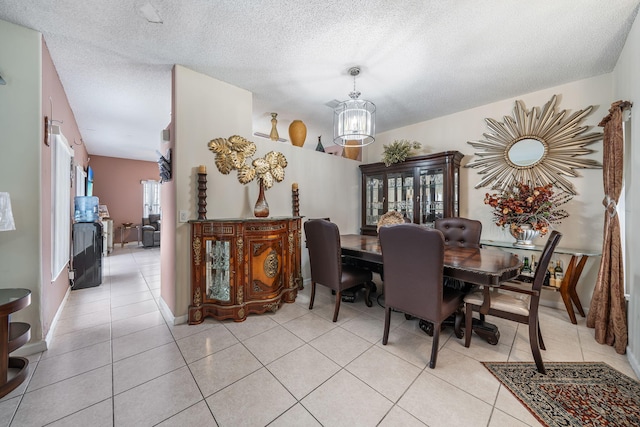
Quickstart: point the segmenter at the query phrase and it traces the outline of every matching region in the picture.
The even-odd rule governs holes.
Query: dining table
[[[480,314],[487,314],[490,306],[490,289],[499,287],[502,282],[516,278],[519,274],[522,267],[522,261],[514,254],[494,248],[472,248],[445,245],[444,252],[443,276],[448,277],[483,287],[484,301],[480,310]],[[349,257],[379,273],[383,276],[383,260],[382,251],[378,236],[348,234],[340,236],[342,255]],[[492,344],[496,344],[498,339],[497,328],[488,327],[480,322],[474,322],[474,331]],[[420,262],[419,254],[416,254],[416,262]]]

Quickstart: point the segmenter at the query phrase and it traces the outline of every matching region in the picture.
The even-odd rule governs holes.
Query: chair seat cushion
[[[493,309],[525,316],[529,316],[530,297],[529,295],[525,295],[506,292],[490,292],[490,298],[491,302],[490,307]],[[467,294],[464,299],[464,302],[470,304],[480,306],[482,305],[484,300],[483,291],[481,290]]]

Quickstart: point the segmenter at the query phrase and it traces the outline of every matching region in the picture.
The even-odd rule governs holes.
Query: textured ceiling
[[[396,1],[386,0],[217,0],[1,0],[0,18],[42,32],[76,117],[84,141],[90,154],[156,161],[161,131],[170,121],[171,69],[175,63],[251,91],[254,95],[254,131],[269,132],[269,112],[278,112],[278,120],[285,122],[300,118],[321,134],[326,145],[331,139],[332,114],[326,102],[346,99],[354,84],[346,69],[359,64],[363,73],[355,80],[362,97],[377,105],[377,131],[380,132],[534,91],[612,71],[636,14],[640,0],[523,1],[519,0]],[[163,23],[149,23],[140,10],[150,4],[157,12]]]

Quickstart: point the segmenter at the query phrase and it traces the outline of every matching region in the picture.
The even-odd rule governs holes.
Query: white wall
[[[197,169],[199,165],[207,166],[207,219],[253,217],[253,207],[258,197],[258,187],[255,181],[246,185],[239,184],[235,172],[223,176],[214,165],[214,157],[207,145],[211,139],[237,134],[255,142],[257,146],[256,158],[261,157],[271,150],[283,152],[288,161],[284,181],[276,184],[266,192],[271,216],[290,216],[292,212],[291,187],[294,182],[298,183],[300,198],[300,214],[306,217],[331,217],[345,234],[359,232],[360,204],[359,173],[358,162],[293,146],[289,143],[280,143],[252,136],[252,96],[250,92],[195,72],[177,65],[174,71],[174,104],[173,119],[175,143],[173,173],[176,189],[176,212],[183,210],[189,211],[189,219],[197,219]],[[166,295],[163,287],[163,298],[176,317],[185,316],[189,305],[190,269],[190,224],[176,222],[175,262],[176,266],[175,293],[175,306],[169,302],[173,296]],[[307,250],[303,250],[303,276],[309,278]]]
[[[41,99],[41,37],[38,32],[0,20],[0,72],[7,85],[0,85],[0,146],[2,150],[0,157],[0,191],[10,192],[16,231],[0,232],[0,288],[29,288],[32,292],[30,306],[13,315],[15,320],[27,322],[31,325],[32,340],[40,340],[42,336],[40,309],[41,270],[40,229],[41,199],[40,176],[40,146],[42,142]]]
[[[627,232],[626,277],[627,288],[630,293],[630,297],[628,317],[629,321],[629,334],[628,357],[636,373],[640,377],[640,266],[637,261],[640,257],[640,243],[637,238],[638,212],[640,212],[640,147],[640,81],[639,77],[640,73],[640,19],[636,19],[631,31],[628,36],[625,46],[614,71],[614,100],[629,100],[635,105],[631,112],[631,135],[630,152],[625,152],[625,157],[629,159],[627,166],[626,187],[625,191],[627,202],[625,215]]]
[[[417,153],[427,153],[456,150],[465,154],[462,164],[468,164],[473,158],[474,151],[468,141],[485,139],[482,134],[489,131],[484,118],[492,118],[502,122],[504,116],[512,114],[516,100],[522,100],[527,108],[542,107],[555,94],[559,95],[558,109],[567,109],[569,114],[593,104],[594,110],[582,123],[594,127],[588,131],[602,131],[597,125],[606,114],[613,99],[613,77],[611,73],[597,77],[582,80],[509,99],[379,134],[375,143],[365,149],[366,162],[380,161],[384,145],[396,139],[407,139],[420,141],[424,148]],[[571,215],[558,228],[563,234],[562,247],[601,250],[603,219],[603,209],[601,202],[603,196],[602,169],[580,169],[580,178],[569,178],[579,194],[565,207]],[[473,187],[481,180],[476,169],[461,168],[461,216],[480,220],[483,224],[483,239],[510,241],[514,239],[505,231],[493,224],[490,209],[483,204],[484,195],[488,190],[484,188],[477,189]],[[578,291],[583,307],[588,310],[598,268],[599,258],[595,258],[587,263],[578,287]],[[558,294],[546,292],[545,304],[564,308]],[[598,152],[583,157],[602,161],[602,142],[588,146]],[[537,244],[545,244],[546,237],[538,239]],[[562,258],[566,267],[569,258]]]

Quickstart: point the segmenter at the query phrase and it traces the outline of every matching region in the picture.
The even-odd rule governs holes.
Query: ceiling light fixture
[[[360,92],[356,91],[355,83],[355,79],[360,73],[360,67],[353,67],[348,70],[349,75],[353,76],[354,82],[354,87],[353,91],[349,93],[350,99],[339,103],[334,109],[334,143],[341,146],[362,147],[370,144],[375,141],[375,117],[376,107],[372,102],[359,99]]]

